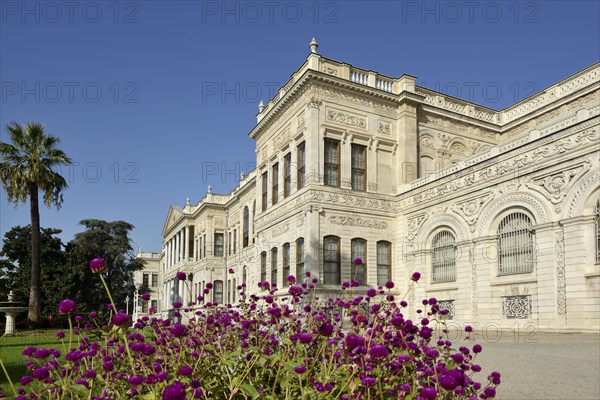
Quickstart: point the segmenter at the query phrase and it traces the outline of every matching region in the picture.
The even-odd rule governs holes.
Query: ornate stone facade
[[[309,270],[322,294],[333,294],[338,288],[336,281],[350,280],[350,265],[358,242],[366,268],[364,288],[395,280],[398,295],[407,293],[410,300],[436,296],[451,311],[453,322],[470,324],[493,322],[512,329],[516,320],[546,329],[598,330],[600,326],[600,265],[596,257],[598,242],[594,209],[600,194],[599,174],[600,114],[600,66],[596,64],[504,110],[496,111],[416,86],[414,77],[390,78],[312,53],[287,84],[261,110],[250,136],[256,141],[257,167],[230,193],[221,196],[210,192],[197,204],[171,208],[163,230],[164,246],[160,259],[162,309],[167,311],[173,298],[193,299],[202,294],[205,283],[212,282],[211,301],[239,302],[238,286],[246,283],[245,294],[259,293],[258,282],[276,277],[280,295],[286,295],[284,270],[293,275]],[[183,289],[174,279],[177,270],[193,274]],[[435,281],[432,276],[450,269],[453,280]],[[338,256],[337,261],[324,261],[324,244]],[[422,279],[414,288],[408,278],[413,271],[421,271]],[[440,236],[450,244],[438,246]]]

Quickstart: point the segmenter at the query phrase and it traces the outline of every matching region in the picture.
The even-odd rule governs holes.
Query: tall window
[[[253,238],[252,243],[256,242],[255,241],[254,235],[255,231],[254,224],[256,212],[256,200],[253,201],[252,218],[252,234]]]
[[[152,277],[152,287],[157,287],[158,285],[158,274],[154,274],[153,272]]]
[[[305,183],[305,142],[301,142],[297,147],[297,189],[299,190],[304,187]]]
[[[366,171],[366,148],[367,147],[355,144],[352,144],[351,149],[351,168],[352,166],[351,177],[352,189],[362,191],[366,191],[366,180],[367,176]]]
[[[296,277],[298,282],[301,282],[303,280],[305,273],[305,267],[304,262],[305,264],[304,247],[304,238],[300,238],[296,240]]]
[[[595,210],[594,208],[595,218],[595,225],[596,245],[596,264],[600,264],[600,198],[596,203]]]
[[[326,139],[324,143],[324,184],[330,186],[340,186],[340,181],[339,177],[340,173],[340,156],[339,141],[334,140]]]
[[[272,168],[272,203],[273,205],[277,204],[279,195],[278,192],[279,168],[279,167],[278,163],[275,163]]]
[[[277,282],[277,262],[278,250],[275,246],[271,251],[271,271],[270,282],[272,286],[276,286]]]
[[[234,229],[233,234],[233,253],[236,254],[237,250],[237,239],[238,241],[237,233],[237,229]]]
[[[230,279],[228,280],[227,281],[227,303],[231,304],[231,291],[232,293],[231,287],[231,283],[232,283]]]
[[[505,217],[500,223],[498,229],[498,274],[501,275],[521,273],[525,273],[533,271],[533,239],[532,224],[530,218],[526,215],[517,211]]]
[[[262,175],[262,211],[266,211],[267,207],[268,186],[268,174],[269,173],[265,172]]]
[[[324,271],[323,283],[328,284],[341,284],[341,269],[340,246],[340,238],[333,236],[326,236],[324,239],[323,249]]]
[[[291,153],[288,153],[284,158],[284,198],[289,196],[290,195],[291,185]]]
[[[231,255],[232,251],[232,231],[228,232],[228,255]]]
[[[203,238],[204,243],[202,249],[203,253],[203,257],[206,257],[206,248],[207,242],[206,233],[205,235],[204,233]]]
[[[157,304],[158,304],[157,300],[151,300],[151,306],[154,312],[155,312],[159,311],[157,309]]]
[[[213,286],[213,302],[221,304],[222,302],[223,304],[223,281],[219,280],[215,280]]]
[[[222,233],[215,233],[214,236],[214,256],[221,257],[223,256],[223,248],[224,234]]]
[[[267,281],[267,253],[263,251],[261,254],[261,282],[263,282]]]
[[[246,284],[247,282],[247,268],[248,267],[244,266],[242,272],[242,284]],[[245,292],[245,289],[244,290]]]
[[[249,244],[249,210],[247,206],[244,207],[243,216],[243,246],[244,248],[248,246]]]
[[[286,286],[288,281],[287,279],[290,275],[290,243],[285,243],[283,246],[283,252],[282,256],[283,266],[282,265],[283,271],[283,285]]]
[[[377,244],[377,285],[384,285],[386,282],[391,280],[391,243],[386,241],[378,241]]]
[[[432,283],[447,282],[456,281],[456,252],[455,237],[449,230],[444,230],[435,235],[432,241]]]
[[[365,239],[351,239],[351,280],[357,280],[362,284],[366,284],[366,267],[363,263],[366,263],[366,251],[367,243]],[[363,265],[357,265],[353,262],[358,258],[362,258]]]
[[[145,288],[149,287],[149,274],[145,273],[143,275],[143,283],[142,283]]]
[[[235,277],[233,280],[233,288],[232,293],[233,303],[237,302],[236,301],[236,295],[238,290],[237,287],[236,282],[237,282]]]

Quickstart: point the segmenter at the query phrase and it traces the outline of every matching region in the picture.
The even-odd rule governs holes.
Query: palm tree
[[[7,200],[16,205],[26,202],[29,197],[30,205],[31,227],[31,276],[28,317],[32,325],[39,325],[41,321],[40,286],[41,269],[40,264],[40,239],[39,190],[43,193],[44,204],[49,208],[54,205],[59,209],[63,202],[62,191],[68,187],[67,182],[55,169],[61,165],[70,165],[71,161],[62,150],[55,148],[61,140],[56,136],[46,134],[43,124],[28,122],[24,126],[12,121],[6,128],[12,143],[5,143],[0,141],[0,180],[7,195]]]

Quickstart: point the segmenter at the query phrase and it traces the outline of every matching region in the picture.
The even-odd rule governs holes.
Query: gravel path
[[[477,332],[472,336],[476,340],[467,342],[471,346],[476,343],[483,345],[483,352],[477,356],[477,361],[483,368],[477,377],[480,382],[485,383],[490,372],[494,370],[500,371],[502,375],[502,382],[497,391],[497,398],[503,400],[518,400],[585,399],[600,400],[600,334],[577,333],[553,333],[525,332],[498,331],[490,333]],[[462,340],[454,340],[453,344],[457,347],[466,343]]]

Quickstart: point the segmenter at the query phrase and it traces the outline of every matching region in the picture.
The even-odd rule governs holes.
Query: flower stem
[[[17,392],[9,375],[1,359],[0,360],[0,366],[1,366],[4,373],[15,396],[16,397],[18,396]]]
[[[116,307],[113,299],[109,289],[104,278],[102,273],[99,274],[99,275],[102,282],[108,295],[112,305],[114,313],[115,311],[116,313]]]

